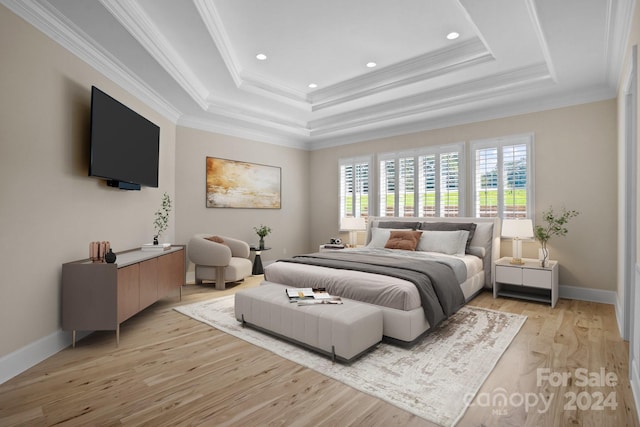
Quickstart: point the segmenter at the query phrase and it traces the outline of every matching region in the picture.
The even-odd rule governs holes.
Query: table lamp
[[[532,220],[528,219],[504,219],[502,226],[502,237],[511,238],[513,239],[513,251],[511,264],[521,265],[525,263],[522,260],[522,238],[532,238],[534,237]]]
[[[340,227],[341,231],[349,231],[350,235],[350,246],[354,248],[357,242],[356,235],[357,231],[362,231],[366,230],[366,225],[365,218],[361,217],[344,217],[341,219],[341,223]]]

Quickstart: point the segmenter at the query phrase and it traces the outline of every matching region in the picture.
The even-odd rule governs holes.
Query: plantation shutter
[[[472,142],[471,147],[474,168],[473,172],[474,212],[475,217],[500,217],[504,219],[515,218],[531,218],[533,211],[533,178],[532,157],[533,135],[517,135],[502,138]]]
[[[397,216],[401,217],[424,216],[430,217],[441,216],[459,216],[463,211],[463,193],[459,183],[464,182],[463,173],[464,169],[462,160],[464,151],[464,143],[446,146],[429,147],[408,152],[382,154],[379,161],[380,177],[379,212],[380,216]]]
[[[369,201],[370,171],[371,157],[348,159],[341,159],[339,162],[339,171],[340,195],[339,212],[340,218],[347,217],[361,217],[368,218],[369,214]]]

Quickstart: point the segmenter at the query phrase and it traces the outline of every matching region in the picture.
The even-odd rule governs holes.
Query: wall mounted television
[[[92,85],[91,106],[91,116],[89,176],[97,177],[106,179],[109,186],[130,190],[139,190],[141,186],[158,187],[159,155],[159,140],[160,130],[158,126],[97,88]]]

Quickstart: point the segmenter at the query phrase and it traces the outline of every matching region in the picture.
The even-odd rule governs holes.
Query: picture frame
[[[206,208],[213,208],[277,209],[281,209],[281,167],[206,156]]]

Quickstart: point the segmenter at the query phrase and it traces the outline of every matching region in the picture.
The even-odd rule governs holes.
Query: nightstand
[[[523,259],[524,264],[520,265],[510,263],[511,257],[506,257],[500,259],[495,262],[495,266],[493,286],[493,292],[494,298],[501,296],[519,298],[548,303],[554,308],[558,299],[558,261],[549,261],[549,266],[544,268],[539,265],[539,261],[534,259]]]

